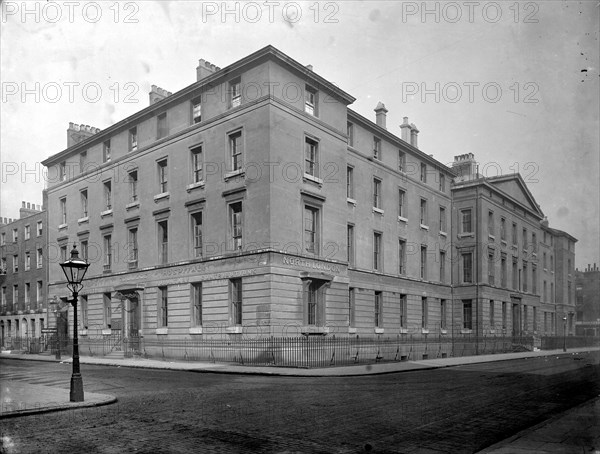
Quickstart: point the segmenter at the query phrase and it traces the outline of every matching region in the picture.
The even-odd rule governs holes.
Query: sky
[[[387,129],[399,136],[403,116],[419,127],[419,149],[448,165],[457,154],[474,153],[481,173],[487,176],[519,172],[553,228],[567,231],[579,240],[576,246],[576,266],[582,269],[589,263],[600,263],[600,178],[599,1],[582,1],[414,2],[408,1],[264,2],[139,1],[135,2],[2,2],[0,24],[0,149],[1,173],[0,216],[16,218],[22,200],[41,204],[44,181],[42,160],[65,149],[68,123],[86,124],[103,129],[148,106],[149,87],[154,84],[173,92],[192,84],[200,57],[222,68],[269,44],[301,63],[313,65],[314,71],[358,99],[350,108],[375,121],[374,108],[380,100],[388,108]]]

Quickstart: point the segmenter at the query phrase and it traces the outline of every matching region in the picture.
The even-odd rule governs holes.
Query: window
[[[82,240],[80,244],[81,250],[81,258],[87,261],[88,261],[88,241],[86,240]]]
[[[547,287],[547,282],[545,279],[543,282],[543,302],[548,302]]]
[[[348,145],[353,147],[354,145],[354,128],[352,123],[348,122],[347,123],[347,131],[348,141]]]
[[[551,298],[549,302],[552,303],[554,303],[555,299],[554,284],[552,281],[550,284],[551,294],[550,298]]]
[[[168,192],[168,159],[163,159],[157,162],[158,170],[159,193],[162,194]]]
[[[471,209],[460,210],[461,218],[461,233],[471,233],[473,232],[472,227],[472,214]]]
[[[406,328],[407,324],[407,295],[405,294],[401,294],[400,297],[400,327],[402,328]]]
[[[471,330],[472,328],[472,300],[463,300],[463,329],[467,330]]]
[[[242,293],[242,281],[240,277],[235,279],[230,279],[230,299],[231,321],[231,325],[241,325],[243,320],[242,305],[243,294]]]
[[[309,138],[305,138],[305,168],[304,173],[316,177],[318,176],[318,144],[316,141]]]
[[[447,303],[446,299],[440,299],[440,329],[444,330],[445,329],[447,328]]]
[[[399,189],[398,204],[398,209],[399,209],[398,213],[399,217],[406,219],[408,214],[407,213],[406,201],[405,198],[406,198],[406,194],[405,190],[401,189]]]
[[[423,328],[427,328],[428,324],[428,301],[427,297],[422,297],[421,300],[422,318],[421,323],[421,327]]]
[[[136,151],[138,147],[138,142],[137,127],[134,127],[129,130],[129,151]]]
[[[243,225],[243,221],[242,202],[240,201],[229,205],[230,217],[230,232],[232,240],[232,244],[233,250],[242,250]]]
[[[463,253],[461,259],[462,257],[462,264],[463,276],[462,283],[473,283],[473,277],[472,273],[473,269],[472,257],[472,253],[468,253]]]
[[[13,285],[13,305],[15,310],[17,310],[19,301],[19,288],[17,284]]]
[[[354,327],[355,325],[355,289],[351,287],[349,288],[348,297],[349,299],[348,312],[349,327]]]
[[[552,255],[550,255],[550,269],[553,273],[554,269],[554,259]]]
[[[524,261],[522,267],[522,283],[523,289],[522,287],[523,292],[527,292],[528,288],[528,267],[527,262]]]
[[[201,122],[202,118],[202,112],[201,97],[198,98],[192,101],[192,120],[193,124],[196,124]]]
[[[129,256],[128,261],[128,269],[136,269],[138,266],[138,231],[137,227],[129,228],[128,249]]]
[[[202,283],[193,283],[192,286],[192,299],[193,305],[192,310],[193,312],[192,319],[194,326],[202,326],[203,322],[202,305]]]
[[[568,304],[572,304],[572,284],[573,283],[569,282],[567,284],[567,300]]]
[[[107,162],[111,160],[111,140],[107,140],[103,142],[103,162]]]
[[[157,116],[157,139],[165,138],[168,134],[167,114],[168,113],[164,112]]]
[[[243,167],[243,155],[242,132],[238,131],[229,135],[229,147],[231,163],[231,171],[241,171]]]
[[[506,302],[502,302],[502,329],[505,330],[507,326],[507,307]]]
[[[501,286],[504,288],[508,287],[507,286],[507,263],[506,254],[503,253],[501,257]]]
[[[547,268],[547,253],[545,252],[543,252],[543,262],[542,260],[543,265],[543,269],[546,270]]]
[[[376,208],[380,209],[382,208],[381,199],[381,182],[378,178],[374,178],[373,181],[373,207]]]
[[[440,261],[440,266],[439,270],[440,276],[440,282],[444,283],[445,282],[446,270],[445,271],[446,263],[446,252],[444,251],[440,251],[439,259]]]
[[[7,295],[6,288],[7,290],[6,286],[3,286],[1,290],[1,298],[0,302],[2,307],[5,308],[5,307],[7,303],[6,296]]]
[[[203,151],[202,146],[198,146],[191,150],[192,175],[192,183],[199,183],[204,180],[203,169]]]
[[[527,249],[528,245],[527,230],[526,228],[523,228],[522,233],[523,249]]]
[[[31,232],[30,225],[26,225],[24,229],[24,239],[26,240],[30,239],[31,235]]]
[[[421,255],[420,266],[420,275],[421,279],[427,279],[427,246],[423,245],[421,247],[421,252],[420,257]]]
[[[528,309],[527,305],[523,305],[523,329],[526,330],[528,329]]]
[[[533,309],[533,329],[535,331],[537,331],[537,308],[535,307],[531,308]]]
[[[491,285],[495,285],[495,262],[494,251],[490,249],[491,250],[488,250],[488,283]]]
[[[376,159],[381,160],[381,139],[374,137],[373,140],[373,157]]]
[[[494,220],[494,213],[491,211],[489,211],[488,214],[488,234],[493,236],[494,234],[495,229]]]
[[[230,106],[232,108],[236,107],[241,105],[241,78],[237,78],[229,82]]]
[[[64,181],[67,179],[66,172],[66,165],[65,161],[63,161],[59,163],[59,181]]]
[[[537,236],[535,232],[532,232],[532,247],[533,253],[537,253],[538,248],[537,247]]]
[[[40,248],[37,249],[36,262],[36,267],[39,268],[37,269],[42,268],[43,260],[43,250]]]
[[[7,274],[7,262],[5,257],[3,257],[1,258],[0,267],[0,275]]]
[[[354,187],[353,172],[353,168],[349,166],[347,168],[347,198],[352,199],[354,199]]]
[[[109,328],[111,327],[112,317],[111,297],[111,293],[103,293],[104,319],[105,325],[108,329]]]
[[[494,329],[495,323],[495,304],[493,300],[490,300],[489,303],[489,315],[490,325],[492,329]]]
[[[31,269],[31,257],[29,252],[26,252],[25,255],[25,271],[27,271]]]
[[[80,173],[82,173],[86,170],[87,158],[87,151],[82,151],[79,155],[79,163]]]
[[[157,223],[158,231],[159,253],[159,264],[168,264],[168,220],[162,220]]]
[[[16,228],[11,232],[13,233],[12,238],[13,236],[13,242],[17,242],[18,240],[18,229]],[[65,200],[65,206],[66,204],[66,198]],[[61,205],[62,203],[62,198],[61,200]]]
[[[63,262],[67,260],[67,244],[60,246],[60,258],[61,262]]]
[[[513,258],[512,267],[512,288],[515,290],[519,290],[518,275],[518,263],[516,258]]]
[[[537,269],[536,265],[532,264],[532,293],[536,294],[537,292]]]
[[[406,240],[400,239],[399,242],[399,274],[401,275],[405,275],[406,273],[406,253],[407,255],[406,246]]]
[[[30,283],[25,283],[25,294],[24,298],[25,300],[25,304],[28,305],[31,303],[31,287]]]
[[[427,200],[425,199],[421,199],[420,202],[420,224],[427,227],[428,223]]]
[[[81,206],[81,210],[82,218],[84,218],[88,217],[88,194],[87,189],[85,189],[80,191]]]
[[[440,207],[439,210],[439,231],[442,232],[447,232],[446,227],[447,229],[446,222],[446,208],[444,207]]]
[[[6,243],[6,236],[5,232],[2,232],[0,235],[0,246],[4,246]]]
[[[304,213],[304,217],[305,249],[308,253],[315,254],[319,254],[318,227],[318,217],[319,211],[315,207],[305,206]]]
[[[571,259],[568,259],[567,264],[567,274],[571,274]]]
[[[36,303],[42,303],[43,297],[43,282],[39,280],[36,283]]]
[[[421,163],[420,168],[420,181],[426,183],[427,179],[427,167],[425,163]]]
[[[105,209],[107,210],[111,210],[112,208],[112,184],[111,180],[109,180],[104,182],[104,193]]]
[[[201,211],[191,214],[192,224],[193,245],[194,249],[194,257],[203,257],[203,212]]]
[[[444,192],[445,192],[446,188],[445,177],[445,175],[441,173],[439,173],[439,191]]]
[[[112,238],[110,234],[109,235],[105,235],[103,239],[104,257],[104,270],[107,271],[111,269],[112,261]]]
[[[305,86],[305,111],[311,115],[318,116],[317,110],[318,94],[317,90],[309,86]]]
[[[62,225],[67,224],[67,212],[66,197],[64,197],[60,199],[60,211],[61,215],[60,220]],[[14,234],[16,231],[17,230],[13,231],[13,238],[15,242],[16,240],[14,239],[15,235]]]
[[[506,241],[506,220],[505,218],[501,218],[501,222],[500,227],[501,227],[500,231],[501,239],[502,241]]]
[[[19,260],[18,255],[13,255],[13,273],[18,273],[19,269]]]
[[[382,259],[381,255],[382,251],[381,252],[382,242],[382,234],[378,232],[374,232],[373,237],[373,269],[377,271],[382,271]]]
[[[43,225],[42,221],[38,221],[37,224],[37,237],[42,236],[43,230]]]
[[[406,155],[403,151],[399,150],[398,155],[398,170],[401,172],[406,172]]]
[[[374,308],[374,323],[375,327],[383,327],[383,295],[381,291],[375,291]]]
[[[518,224],[514,223],[512,225],[512,231],[511,235],[512,239],[512,243],[513,245],[517,245],[518,242],[517,237],[517,225]]]
[[[355,254],[354,249],[355,251],[354,240],[354,226],[352,225],[347,225],[347,251],[348,255],[347,259],[350,266],[354,266],[355,262]]]
[[[128,176],[129,190],[130,198],[130,202],[137,202],[138,200],[138,171],[136,170],[132,170],[134,171],[129,172]]]
[[[159,305],[159,325],[162,327],[168,327],[168,287],[158,287]]]

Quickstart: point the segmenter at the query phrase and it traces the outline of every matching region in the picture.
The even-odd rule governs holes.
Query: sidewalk
[[[89,364],[156,369],[179,370],[198,372],[292,376],[357,376],[439,368],[480,363],[558,355],[577,355],[584,352],[600,351],[600,347],[587,347],[569,350],[566,354],[561,350],[542,351],[459,357],[355,366],[334,367],[319,369],[306,369],[271,367],[245,366],[218,363],[165,361],[135,358],[113,359],[85,356],[80,358],[81,364]],[[600,396],[594,399],[533,427],[527,429],[480,452],[488,454],[560,453],[583,452],[594,454],[600,454]],[[1,381],[1,399],[0,418],[83,407],[104,405],[116,402],[116,397],[107,395],[90,393],[85,393],[85,402],[70,403],[68,390],[13,381]],[[19,360],[32,360],[58,362],[54,356],[14,353],[3,351],[0,357]],[[62,361],[68,363],[73,362],[70,357]]]
[[[431,369],[469,364],[566,354],[575,354],[591,351],[600,351],[600,347],[571,348],[565,353],[561,350],[530,351],[526,352],[443,358],[413,361],[405,361],[390,363],[383,363],[364,365],[306,369],[302,368],[267,366],[248,366],[225,363],[169,361],[139,358],[127,358],[119,359],[100,357],[80,356],[80,364],[87,364],[126,367],[204,372],[264,375],[299,376],[325,377],[330,376],[358,376],[391,373],[424,369]],[[14,353],[9,351],[1,351],[0,358],[57,362],[54,356],[35,354]],[[72,359],[65,356],[62,362],[71,363]]]

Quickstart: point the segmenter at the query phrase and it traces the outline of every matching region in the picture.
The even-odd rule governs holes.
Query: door
[[[520,308],[518,304],[513,304],[512,307],[512,335],[514,336],[518,336],[522,333],[520,328],[521,324],[520,320],[521,312]]]

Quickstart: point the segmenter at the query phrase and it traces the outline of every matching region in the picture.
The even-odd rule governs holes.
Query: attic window
[[[306,85],[305,90],[305,111],[311,115],[316,116],[318,115],[317,109],[318,95],[318,91],[314,88]]]

